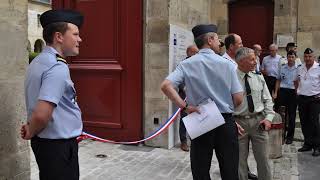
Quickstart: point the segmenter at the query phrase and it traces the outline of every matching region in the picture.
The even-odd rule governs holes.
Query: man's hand
[[[26,140],[30,140],[34,135],[30,130],[29,124],[25,124],[23,125],[22,126],[20,132],[21,138]]]
[[[188,114],[195,112],[198,112],[196,113],[200,114],[200,111],[198,107],[189,105],[186,109],[185,112]]]
[[[277,98],[277,92],[273,91],[272,92],[272,98],[275,99]]]
[[[237,127],[238,131],[238,134],[241,136],[243,136],[244,132],[245,132],[243,128],[240,126],[242,125],[240,125],[236,122]]]
[[[263,129],[267,131],[270,130],[271,126],[271,122],[269,120],[265,119],[261,121],[260,120],[260,124],[264,124],[265,129]]]

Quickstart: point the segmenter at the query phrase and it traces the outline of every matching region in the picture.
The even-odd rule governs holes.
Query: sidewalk
[[[90,140],[86,140],[80,143],[79,155],[80,163],[80,180],[147,180],[151,179],[158,180],[192,180],[189,157],[189,153],[183,152],[178,148],[174,148],[169,150],[165,149],[142,146],[118,145],[97,142]],[[270,160],[270,163],[274,180],[299,180],[297,150],[300,146],[302,142],[295,142],[291,145],[283,145],[283,157],[274,160]],[[211,169],[211,178],[214,180],[222,179],[220,177],[217,159],[214,154]],[[38,169],[32,153],[31,154],[31,180],[38,180]],[[256,172],[256,165],[251,151],[249,158],[249,164],[251,171]],[[304,179],[307,180],[314,180],[312,179]]]

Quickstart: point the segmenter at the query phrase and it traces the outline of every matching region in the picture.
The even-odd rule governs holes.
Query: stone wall
[[[311,47],[314,51],[315,49],[315,53],[318,57],[320,54],[320,20],[319,22],[320,16],[320,1],[318,0],[297,0],[298,2],[298,18],[297,23],[298,21],[297,36],[297,41],[299,48],[299,53],[301,58],[306,47]]]
[[[145,30],[144,35],[145,39],[144,48],[144,134],[147,135],[154,131],[162,124],[166,121],[169,115],[169,101],[160,90],[160,84],[168,74],[169,70],[169,24],[174,24],[189,30],[196,24],[203,23],[208,23],[210,18],[210,10],[211,0],[200,0],[196,1],[192,0],[144,0],[145,8],[145,13],[144,20]],[[176,139],[178,131],[176,127],[175,130],[169,130],[153,140],[146,142],[147,145],[164,147],[165,148],[169,148],[177,142],[169,142],[173,139]],[[153,122],[159,120],[158,124]]]
[[[39,21],[38,20],[38,16],[39,16],[44,12],[51,9],[51,5],[37,2],[29,1],[28,6],[28,39],[30,43],[31,49],[31,51],[34,51],[34,47],[35,41],[39,39],[43,40],[42,35],[42,28]],[[44,41],[43,42],[44,44]]]
[[[0,179],[11,180],[28,180],[30,177],[30,168],[29,157],[30,155],[28,142],[21,139],[20,136],[20,126],[26,119],[23,84],[26,65],[28,61],[27,54],[27,0],[21,0],[17,1],[0,1],[0,52],[1,56],[0,65],[0,122],[1,126],[0,131]]]
[[[143,100],[144,108],[144,136],[148,135],[159,127],[167,117],[168,103],[163,102],[164,97],[160,90],[160,84],[167,74],[168,70],[168,65],[169,49],[168,45],[169,27],[169,0],[144,0],[145,7],[144,12],[145,12],[144,19],[144,67],[144,102]],[[168,147],[168,133],[163,133],[162,135],[151,141],[146,142],[147,145],[154,146]],[[154,122],[158,120],[158,124]]]

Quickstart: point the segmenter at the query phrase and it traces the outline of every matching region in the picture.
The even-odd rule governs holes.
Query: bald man
[[[257,44],[254,44],[253,47],[254,53],[256,57],[256,63],[257,61],[256,70],[258,72],[260,72],[260,60],[259,56],[261,55],[262,50],[261,45]]]
[[[187,57],[188,58],[198,53],[199,50],[196,45],[192,45],[188,46],[186,51]]]
[[[225,38],[225,42],[224,42],[226,50],[225,55],[224,53],[223,57],[228,60],[234,64],[235,70],[237,67],[237,63],[235,61],[235,55],[237,50],[241,47],[243,47],[242,40],[240,36],[236,34],[232,33],[234,34],[230,34]]]

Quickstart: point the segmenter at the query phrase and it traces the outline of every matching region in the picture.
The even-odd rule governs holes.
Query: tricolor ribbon
[[[179,108],[167,121],[154,132],[150,134],[150,135],[143,139],[135,141],[115,141],[101,138],[85,132],[81,132],[83,133],[77,138],[78,143],[79,142],[86,139],[91,139],[102,142],[117,144],[135,144],[143,142],[154,138],[160,134],[165,130],[175,121],[179,114],[181,110],[181,108]]]

